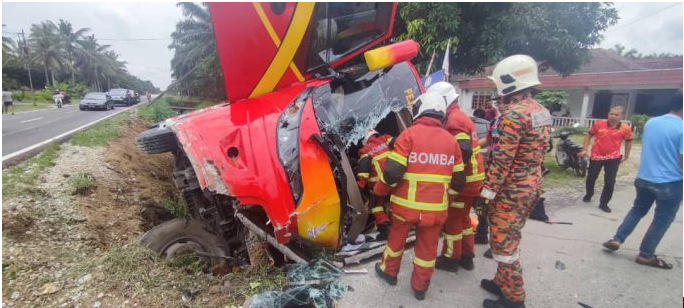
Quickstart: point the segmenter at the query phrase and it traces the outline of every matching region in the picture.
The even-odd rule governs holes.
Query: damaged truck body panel
[[[358,61],[360,54],[391,36],[396,3],[279,3],[210,3],[210,8],[220,58],[231,103],[212,107],[171,118],[158,127],[159,133],[148,133],[146,139],[138,139],[138,144],[157,142],[150,137],[174,135],[177,146],[166,147],[174,154],[174,181],[186,201],[191,219],[211,230],[225,242],[226,255],[234,259],[244,259],[244,231],[248,220],[250,229],[258,227],[278,242],[275,246],[287,255],[294,252],[310,256],[322,250],[339,251],[345,245],[373,232],[372,218],[365,203],[370,191],[358,187],[355,177],[361,140],[370,129],[396,136],[411,123],[411,104],[424,90],[414,66],[408,61],[419,51],[417,43],[410,41],[385,46],[372,71]],[[153,228],[145,238],[151,242],[155,237]],[[242,28],[230,28],[236,21],[243,21]]]

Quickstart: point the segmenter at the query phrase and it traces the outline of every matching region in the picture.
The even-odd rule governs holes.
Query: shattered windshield
[[[420,87],[408,63],[404,62],[384,70],[370,72],[353,81],[340,81],[336,80],[327,85],[319,87],[314,94],[314,109],[324,132],[335,134],[339,137],[346,148],[362,139],[370,128],[374,127],[391,112],[397,112],[406,107],[416,97],[420,94]]]

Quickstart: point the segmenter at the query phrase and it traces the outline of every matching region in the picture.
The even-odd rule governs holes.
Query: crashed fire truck
[[[370,50],[390,40],[397,3],[210,3],[209,7],[229,103],[173,117],[142,133],[137,138],[138,149],[150,154],[170,152],[174,155],[173,181],[182,194],[188,209],[188,218],[167,221],[148,231],[141,240],[142,244],[169,258],[189,253],[196,253],[212,264],[250,262],[244,238],[249,231],[270,244],[289,260],[305,263],[323,253],[335,254],[347,262],[360,260],[352,257],[359,252],[382,251],[385,242],[372,240],[374,228],[366,203],[369,193],[358,188],[354,174],[361,140],[370,129],[395,136],[411,124],[410,103],[425,90],[414,67],[409,61],[418,53],[419,45],[413,41],[391,42],[383,47]],[[366,243],[346,252],[344,248],[350,242],[354,243],[367,237]]]

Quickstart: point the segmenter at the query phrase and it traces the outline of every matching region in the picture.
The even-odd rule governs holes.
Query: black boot
[[[389,222],[386,222],[377,226],[378,234],[376,237],[376,241],[386,241],[388,237],[389,231],[389,226],[390,226]]]
[[[504,297],[500,297],[498,300],[494,301],[495,300],[485,299],[483,302],[483,308],[525,308],[525,306],[524,302],[513,302],[509,300]]]
[[[377,275],[390,285],[394,286],[397,285],[397,278],[389,275],[384,272],[380,267],[380,263],[376,263],[375,268]]]
[[[610,213],[611,211],[611,209],[609,208],[607,204],[600,204],[599,206],[599,210],[600,209],[605,212]]]
[[[435,267],[435,268],[446,271],[455,273],[458,271],[458,267],[459,263],[458,260],[449,258],[442,256],[438,256],[436,260]]]
[[[459,261],[459,265],[463,268],[469,271],[474,269],[474,264],[473,259],[471,256],[470,258],[466,257],[462,257]]]
[[[481,288],[493,294],[498,296],[502,296],[502,292],[501,287],[496,284],[493,280],[486,279],[482,279],[481,282]]]
[[[486,258],[493,259],[493,257],[491,249],[489,249],[482,255]]]
[[[414,295],[415,298],[422,301],[423,300],[425,299],[426,295],[426,290],[417,290],[413,289]]]

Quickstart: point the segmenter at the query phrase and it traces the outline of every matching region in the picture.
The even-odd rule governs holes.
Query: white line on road
[[[42,119],[44,117],[38,117],[40,118],[36,118],[23,121],[20,121],[20,123],[24,123],[33,121]]]

